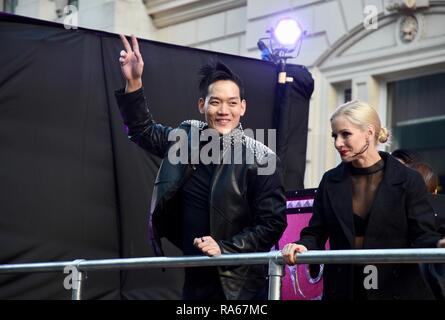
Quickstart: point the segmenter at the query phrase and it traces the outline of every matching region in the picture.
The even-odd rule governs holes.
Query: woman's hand
[[[144,64],[139,48],[138,41],[134,35],[131,35],[132,47],[124,35],[121,34],[120,36],[125,49],[121,51],[119,60],[121,65],[121,70],[124,77],[127,83],[125,92],[127,93],[135,91],[142,87],[142,76]]]
[[[291,265],[295,265],[296,263],[296,258],[294,254],[308,251],[306,247],[305,246],[293,243],[289,243],[284,246],[285,247],[281,250],[283,258],[286,264]]]

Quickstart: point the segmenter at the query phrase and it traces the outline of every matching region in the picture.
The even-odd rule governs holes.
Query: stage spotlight
[[[299,54],[302,42],[308,32],[302,29],[298,22],[294,19],[288,18],[283,18],[275,26],[265,31],[270,35],[267,37],[260,38],[257,44],[258,47],[261,52],[261,56],[262,60],[271,61],[281,68],[280,69],[278,83],[284,83],[287,81],[285,69],[288,58],[296,58]],[[263,41],[267,39],[268,45]],[[295,51],[297,52],[292,55],[291,54]]]
[[[281,45],[286,46],[291,46],[296,45],[302,34],[302,31],[297,21],[289,18],[286,18],[279,21],[273,31],[273,36]]]

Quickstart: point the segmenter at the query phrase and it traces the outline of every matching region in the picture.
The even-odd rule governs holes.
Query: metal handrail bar
[[[225,254],[217,257],[198,256],[176,257],[153,257],[133,258],[113,259],[91,260],[84,260],[80,262],[66,261],[61,262],[9,264],[0,265],[0,273],[42,272],[62,271],[65,267],[75,265],[78,269],[83,271],[100,270],[129,269],[158,268],[176,268],[191,267],[241,265],[266,264],[272,259],[282,263],[281,253],[278,250],[266,253]]]
[[[139,269],[146,268],[174,268],[207,266],[240,265],[269,264],[269,291],[268,296],[270,300],[280,300],[281,279],[284,273],[283,257],[280,251],[263,253],[225,254],[215,257],[192,256],[184,257],[162,257],[140,258],[93,260],[78,260],[62,262],[42,263],[6,264],[0,266],[0,273],[41,272],[53,272],[63,270],[70,266],[73,272],[72,300],[82,300],[82,286],[85,272],[91,270]],[[330,264],[399,263],[445,263],[445,249],[367,249],[365,250],[351,250],[311,251],[297,254],[297,263],[302,264],[326,263]]]
[[[49,272],[62,270],[67,266],[71,266],[75,265],[80,271],[99,270],[130,269],[157,268],[176,268],[191,267],[266,264],[272,259],[279,264],[283,264],[282,256],[280,251],[272,251],[265,253],[225,254],[215,257],[198,256],[176,257],[157,257],[135,258],[92,260],[54,262],[42,263],[4,264],[0,265],[0,273],[41,272]],[[352,250],[315,250],[297,254],[297,264],[353,264],[374,263],[378,264],[395,263],[445,263],[445,250],[440,248],[425,249],[374,249]]]

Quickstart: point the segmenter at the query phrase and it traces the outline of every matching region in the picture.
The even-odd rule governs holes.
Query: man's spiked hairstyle
[[[238,75],[231,71],[229,67],[219,61],[213,60],[208,63],[200,68],[199,73],[202,77],[199,84],[199,90],[201,98],[205,99],[208,93],[208,89],[210,85],[217,81],[222,80],[228,80],[233,81],[239,88],[241,101],[245,98],[244,87],[241,79]]]

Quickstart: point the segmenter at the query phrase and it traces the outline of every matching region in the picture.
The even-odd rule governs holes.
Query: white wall
[[[239,55],[246,51],[244,42],[245,36],[245,32],[247,23],[246,18],[247,11],[245,7],[241,7],[203,17],[190,21],[184,22],[171,26],[159,29],[157,36],[157,40],[165,42],[172,43],[210,50]]]
[[[17,15],[21,15],[40,19],[45,20],[54,21],[57,17],[55,9],[56,9],[55,2],[46,0],[19,0],[15,12]]]

